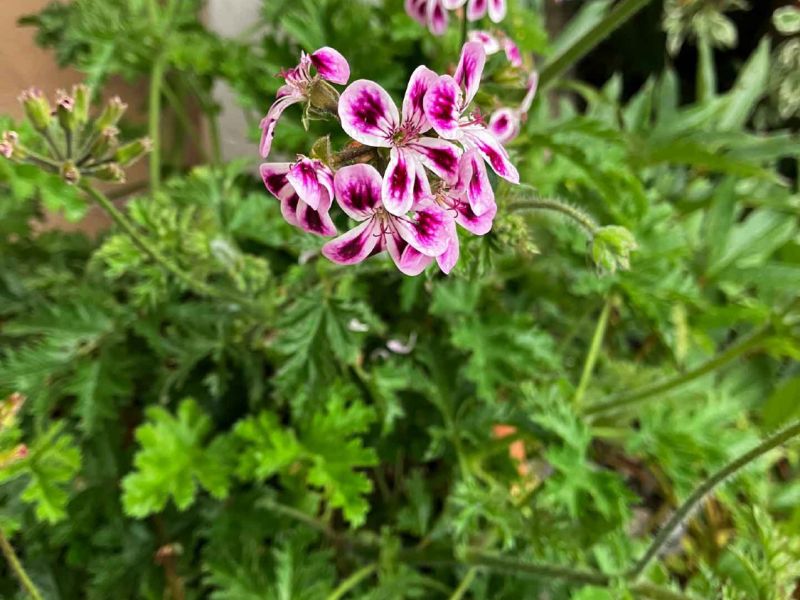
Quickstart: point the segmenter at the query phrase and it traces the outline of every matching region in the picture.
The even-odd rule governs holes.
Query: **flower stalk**
[[[0,530],[0,549],[5,557],[11,569],[19,581],[22,587],[32,600],[43,600],[43,597],[38,590],[23,566],[10,542],[5,535]]]

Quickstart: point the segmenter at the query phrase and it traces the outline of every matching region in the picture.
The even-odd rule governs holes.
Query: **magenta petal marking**
[[[440,77],[424,97],[423,103],[426,116],[429,122],[439,135],[447,139],[456,139],[459,135],[459,121],[462,103],[462,93],[456,81],[448,75]]]
[[[365,221],[344,234],[325,244],[322,249],[322,254],[330,260],[338,264],[349,265],[360,263],[370,255],[378,242],[378,230],[380,226],[374,218]]]
[[[487,210],[481,215],[476,215],[468,203],[462,202],[456,206],[457,213],[456,222],[472,234],[477,235],[484,235],[491,230],[494,218],[497,212],[497,205],[493,202]]]
[[[290,185],[287,178],[291,163],[264,163],[259,166],[259,171],[266,188],[274,197],[280,197],[281,193],[286,186]]]
[[[290,186],[280,197],[280,209],[283,217],[288,223],[294,226],[301,226],[297,218],[297,211],[300,201],[299,197],[293,189]]]
[[[469,143],[475,146],[497,174],[512,183],[519,183],[519,174],[517,170],[510,160],[507,152],[500,142],[496,139],[492,133],[482,127],[471,128],[467,135],[469,139]]]
[[[451,225],[451,229],[448,243],[444,252],[435,258],[440,268],[445,274],[449,274],[455,266],[459,258],[460,252],[460,245],[454,221]]]
[[[414,129],[420,133],[427,131],[431,128],[425,116],[423,101],[428,89],[437,82],[438,76],[433,71],[424,66],[419,66],[412,74],[407,87],[402,106],[402,120],[404,125],[409,125]]]
[[[399,258],[395,262],[399,270],[406,275],[412,276],[416,276],[423,272],[433,261],[434,259],[419,252],[412,245],[406,245]]]
[[[469,0],[467,8],[467,19],[470,21],[475,21],[481,19],[486,14],[488,1],[486,0]]]
[[[270,108],[267,114],[262,120],[260,124],[262,134],[259,146],[259,150],[262,158],[267,158],[270,152],[275,130],[277,123],[285,109],[293,104],[300,102],[305,98],[299,94],[288,94],[281,97],[274,102]]]
[[[519,47],[514,42],[507,38],[503,41],[503,46],[507,60],[515,67],[521,67],[523,63],[522,56]]]
[[[392,222],[400,236],[408,243],[427,256],[436,257],[444,251],[448,242],[448,226],[452,218],[446,211],[436,206],[430,206],[417,211],[412,219],[395,217]]]
[[[441,178],[447,181],[455,181],[457,175],[459,160],[461,152],[457,146],[445,140],[438,138],[426,137],[422,137],[412,144],[410,146],[419,157],[423,164]]]
[[[419,162],[417,162],[413,190],[413,197],[414,199],[412,209],[416,209],[429,201],[433,197],[432,194],[429,181],[423,165]]]
[[[490,19],[495,23],[500,23],[505,18],[507,9],[506,0],[488,0],[488,11]]]
[[[433,35],[442,35],[446,30],[448,22],[448,13],[444,8],[441,0],[428,0],[427,19],[429,30]]]
[[[319,74],[322,78],[334,83],[343,85],[347,83],[350,77],[350,68],[348,63],[344,56],[335,49],[328,47],[324,47],[319,49],[310,55],[310,59]]]
[[[507,108],[496,110],[491,116],[488,127],[490,132],[496,137],[499,142],[505,144],[516,138],[520,130],[520,118],[514,110]]]
[[[405,0],[404,6],[407,14],[421,25],[426,25],[426,19],[427,15],[426,11],[428,0]]]
[[[334,176],[334,185],[336,197],[340,206],[347,215],[358,221],[362,221],[368,218],[381,203],[381,194],[382,180],[380,174],[372,165],[358,164],[339,169]]]
[[[416,161],[411,153],[402,149],[392,148],[390,155],[390,160],[385,173],[382,186],[382,199],[384,207],[388,212],[394,215],[402,215],[408,212],[412,207],[414,198],[414,186],[417,169]]]
[[[336,235],[337,231],[335,226],[330,217],[327,209],[323,210],[315,210],[301,200],[298,204],[296,214],[299,227],[307,232],[322,236],[331,236]]]
[[[476,215],[482,215],[496,205],[493,190],[490,183],[483,159],[477,150],[473,149],[464,154],[460,163],[459,172],[459,179],[457,189],[463,190],[464,198]]]
[[[491,55],[499,52],[501,48],[500,41],[493,35],[487,31],[477,30],[473,30],[469,32],[468,37],[469,41],[480,43],[483,47],[486,55]]]
[[[399,116],[397,108],[390,96],[381,86],[371,81],[362,79],[354,82],[345,89],[340,98],[339,111],[342,127],[349,136],[363,144],[375,147],[390,147],[392,134],[399,124]]]
[[[473,99],[479,87],[486,60],[486,53],[482,45],[477,42],[467,42],[463,47],[458,65],[454,76],[455,80],[465,91],[465,98],[463,106],[466,107]]]
[[[290,168],[287,179],[297,192],[301,199],[315,210],[327,210],[330,206],[333,196],[333,176],[328,167],[318,160],[302,157]]]

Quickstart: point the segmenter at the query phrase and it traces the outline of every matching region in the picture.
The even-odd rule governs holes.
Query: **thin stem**
[[[2,531],[0,531],[0,549],[5,557],[11,569],[19,581],[22,587],[29,596],[34,600],[43,600],[43,597],[34,584],[25,570],[11,544]]]
[[[613,298],[609,296],[604,305],[597,323],[583,368],[579,382],[573,398],[573,404],[576,408],[580,408],[587,388],[592,376],[606,330]]]
[[[469,25],[466,12],[466,6],[462,9],[461,32],[461,42],[460,46],[463,47],[467,40],[468,32],[468,27]]]
[[[377,564],[373,563],[362,568],[352,574],[339,585],[327,598],[327,600],[340,600],[350,591],[363,581],[377,571]]]
[[[547,61],[540,73],[539,85],[542,90],[552,83],[582,58],[590,52],[601,42],[648,4],[652,0],[622,0],[601,21],[588,31],[560,54]]]
[[[611,395],[604,401],[588,407],[583,413],[588,416],[593,416],[617,410],[643,401],[655,396],[672,390],[712,372],[736,359],[746,353],[762,345],[772,332],[772,325],[770,324],[753,331],[725,350],[697,367],[686,372],[667,379],[626,392]]]
[[[52,134],[49,128],[45,128],[47,129],[42,130],[42,134],[45,139],[50,147],[55,157],[59,160],[65,159],[63,153],[52,136]]]
[[[588,233],[590,237],[593,237],[599,228],[598,224],[587,214],[581,210],[566,203],[553,199],[537,198],[515,201],[508,205],[507,210],[510,212],[529,210],[547,210],[557,212],[568,217]]]
[[[152,148],[149,158],[149,169],[152,192],[156,192],[160,189],[161,173],[161,137],[160,133],[161,119],[161,91],[166,63],[166,57],[161,53],[155,60],[152,66],[150,79],[149,100],[149,136],[152,143]]]
[[[331,162],[332,162],[334,167],[339,167],[358,160],[365,157],[377,157],[376,149],[368,146],[360,145],[361,144],[350,147],[347,147],[334,155]]]
[[[675,512],[669,520],[661,529],[645,553],[629,573],[629,577],[634,579],[641,575],[649,564],[661,551],[682,524],[693,511],[698,503],[718,485],[741,469],[771,450],[785,443],[800,434],[800,420],[790,425],[768,437],[756,446],[722,468],[701,484]]]
[[[468,591],[478,573],[478,567],[474,566],[469,569],[457,588],[454,591],[449,600],[461,600]]]

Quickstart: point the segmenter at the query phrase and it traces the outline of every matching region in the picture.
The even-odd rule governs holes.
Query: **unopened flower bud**
[[[108,127],[116,125],[124,114],[128,106],[117,95],[109,100],[101,114],[95,122],[95,129],[98,131],[102,131]]]
[[[14,463],[27,457],[29,453],[28,445],[20,444],[15,447],[0,454],[0,468],[4,468],[8,467]]]
[[[36,129],[40,131],[46,130],[50,125],[52,117],[52,110],[48,101],[42,92],[37,88],[31,88],[21,93],[19,100],[22,104],[28,118]]]
[[[126,180],[126,176],[124,170],[116,163],[108,163],[100,167],[91,174],[99,180],[117,183],[124,183]]]
[[[74,116],[77,126],[81,127],[87,123],[89,119],[90,99],[90,93],[88,87],[82,84],[74,85],[72,92],[74,101]]]
[[[149,138],[144,137],[126,144],[117,149],[114,157],[116,162],[123,166],[129,166],[151,151],[152,147],[152,143]]]
[[[595,263],[600,270],[613,273],[619,268],[625,270],[629,269],[629,261],[630,253],[637,249],[637,244],[632,233],[622,226],[605,226],[595,232],[592,244],[592,256]]]
[[[14,393],[6,400],[0,404],[0,430],[1,430],[13,425],[15,418],[25,401],[25,396],[19,393]]]
[[[308,96],[311,107],[319,111],[334,114],[338,114],[339,93],[331,84],[321,79],[315,81],[308,92]]]
[[[72,161],[66,161],[61,165],[61,169],[60,174],[66,183],[73,185],[77,184],[80,180],[81,175],[80,171]]]
[[[100,161],[110,153],[115,151],[118,145],[118,138],[119,130],[114,126],[109,126],[100,132],[90,148],[90,153],[93,158]]]
[[[61,126],[66,131],[73,131],[76,125],[75,104],[74,98],[66,94],[65,90],[58,90],[56,98],[56,115]]]
[[[18,134],[13,131],[5,131],[0,139],[0,154],[7,159],[11,159],[14,153],[18,140]]]

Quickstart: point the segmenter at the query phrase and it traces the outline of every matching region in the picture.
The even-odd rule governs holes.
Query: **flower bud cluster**
[[[144,138],[121,144],[117,125],[128,107],[119,97],[110,98],[97,118],[91,119],[91,91],[84,85],[80,84],[73,87],[70,93],[60,89],[56,94],[53,106],[41,90],[34,88],[24,91],[19,97],[27,119],[36,133],[36,138],[28,140],[23,145],[17,132],[7,130],[0,138],[0,156],[15,162],[33,164],[58,175],[69,184],[76,185],[84,178],[92,178],[104,181],[120,183],[125,181],[125,169],[147,154],[151,148],[150,139]]]

